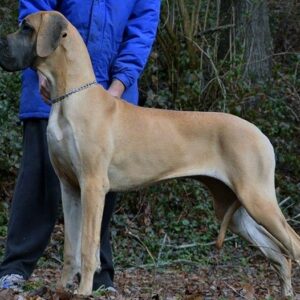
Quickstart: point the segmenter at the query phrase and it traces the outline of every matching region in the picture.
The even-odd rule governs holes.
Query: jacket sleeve
[[[160,6],[160,0],[137,0],[134,8],[129,20],[123,36],[123,41],[120,46],[120,49],[111,69],[112,73],[112,79],[118,79],[124,84],[126,88],[132,85],[139,77],[145,66],[155,38],[159,20]]]
[[[40,11],[44,11],[55,10],[57,6],[57,0],[20,0],[19,3],[19,22],[21,22],[27,15]]]

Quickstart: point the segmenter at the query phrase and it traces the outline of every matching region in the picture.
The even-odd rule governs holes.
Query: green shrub
[[[21,148],[21,135],[18,117],[18,107],[20,87],[20,81],[19,74],[13,74],[0,71],[0,142],[0,175],[7,176],[10,172],[14,171],[18,167]]]

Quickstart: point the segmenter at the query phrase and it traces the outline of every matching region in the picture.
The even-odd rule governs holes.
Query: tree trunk
[[[234,2],[236,15],[236,35],[239,46],[243,51],[244,63],[245,63],[243,77],[253,83],[264,82],[271,78],[272,48],[272,40],[270,30],[268,11],[266,0],[237,0]]]
[[[229,30],[223,30],[220,35],[220,40],[218,50],[218,59],[222,59],[229,58],[228,53],[230,46],[230,28],[227,29]],[[232,24],[232,0],[221,0],[220,13],[220,24],[221,26],[225,26],[229,24]]]

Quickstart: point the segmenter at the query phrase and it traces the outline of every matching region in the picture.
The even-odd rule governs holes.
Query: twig
[[[210,55],[206,52],[193,40],[191,40],[192,42],[199,51],[207,57],[210,62],[213,69],[215,73],[216,78],[222,92],[222,94],[225,101],[227,97],[226,89],[221,79],[220,78],[218,70],[216,66],[213,61],[213,60]],[[187,39],[189,39],[188,36]],[[225,111],[225,106],[224,109]]]
[[[234,287],[229,284],[225,282],[224,282],[231,290],[239,296],[245,299],[249,299],[237,291]]]
[[[203,26],[203,31],[205,31],[206,30],[208,15],[210,3],[210,0],[207,1],[207,2],[205,14]],[[203,70],[203,54],[204,54],[201,50],[200,56],[200,70]],[[201,42],[201,46],[200,48],[202,49],[204,46],[204,41]]]
[[[157,260],[157,264],[159,264],[162,252],[163,249],[166,243],[167,237],[168,237],[166,233],[165,234],[158,254]]]
[[[300,119],[297,114],[292,108],[287,105],[286,107],[292,114],[299,123]],[[300,96],[295,89],[295,93],[297,94],[297,97],[300,101]]]
[[[214,33],[214,32],[228,29],[233,28],[236,26],[233,24],[225,24],[227,25],[222,25],[211,28],[201,31],[196,35],[198,36],[202,36],[206,34]]]
[[[218,31],[216,35],[215,34],[214,50],[213,48],[214,54],[214,59],[217,60],[218,50],[219,35]],[[217,14],[216,23],[216,27],[217,27],[221,26],[219,25],[220,21],[220,12],[221,0],[217,0]]]
[[[232,30],[232,27],[230,30],[231,35],[230,33],[230,35],[233,42],[233,48],[232,61],[235,61],[236,55],[236,40],[237,42],[236,35],[236,30]],[[236,11],[234,7],[234,5],[231,6],[232,10],[232,22],[235,28],[236,24]],[[231,48],[229,50],[231,53]]]
[[[63,264],[63,261],[56,256],[55,255],[51,255],[51,258],[60,264]]]
[[[195,36],[199,28],[199,21],[201,8],[202,4],[202,0],[198,0],[198,1],[196,0],[197,5],[194,11],[193,18],[194,16],[193,20],[194,19],[193,23],[194,25],[194,29],[193,36]]]
[[[167,11],[167,15],[165,21],[161,27],[164,28],[167,24],[169,21],[170,14],[169,11],[170,7],[169,6],[169,1],[168,0],[166,1]]]
[[[168,266],[176,264],[186,264],[195,266],[196,265],[203,265],[199,262],[197,262],[184,259],[179,259],[170,261],[162,262],[161,262],[157,264],[153,263],[149,264],[145,264],[133,267],[127,268],[125,269],[128,270],[132,270],[140,268],[141,269],[153,268],[162,267]]]
[[[292,218],[293,220],[300,217],[300,213],[298,214]]]
[[[194,247],[198,247],[211,246],[216,244],[216,242],[214,241],[206,243],[195,243],[180,245],[179,246],[173,245],[166,245],[166,246],[177,250],[181,249],[185,249]],[[230,237],[225,239],[224,241],[228,241],[233,240],[237,238],[237,236],[232,236]]]
[[[166,247],[168,247],[172,248],[176,250],[185,249],[189,248],[196,247],[212,246],[216,244],[215,240],[211,242],[205,243],[195,243],[182,245],[178,246],[174,245],[166,245]],[[248,241],[249,245],[253,247],[260,249],[258,250],[265,249],[269,249],[276,253],[285,256],[286,258],[290,257],[281,251],[268,246],[264,246],[252,243]],[[224,242],[236,239],[239,236],[235,235],[237,236],[232,236],[225,239]],[[280,250],[280,246],[279,245],[275,245],[279,248]],[[295,222],[297,222],[296,220]]]
[[[300,223],[299,221],[296,221],[296,219],[300,217],[300,213],[295,216],[291,218],[289,218],[287,219],[288,223],[290,221],[297,223]]]
[[[139,236],[132,233],[133,232],[128,231],[128,234],[136,239],[146,250],[152,260],[154,265],[158,264],[155,262],[155,258],[154,257],[148,248],[144,243],[139,237]]]
[[[279,203],[279,205],[280,207],[284,205],[287,201],[291,200],[291,197],[289,196],[287,197]]]
[[[292,222],[296,224],[300,224],[300,221],[297,221],[293,219],[289,219],[286,221]]]
[[[255,60],[250,63],[247,62],[240,65],[244,65],[248,64],[248,65],[262,62],[270,58],[271,57],[281,56],[286,55],[298,55],[300,52],[298,51],[293,52],[289,51],[285,51],[287,52],[280,52],[268,55],[267,55],[263,58],[256,60]]]

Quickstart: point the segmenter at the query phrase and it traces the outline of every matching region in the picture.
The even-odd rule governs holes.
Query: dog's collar
[[[50,105],[54,104],[63,100],[71,95],[86,89],[98,83],[97,82],[96,80],[92,82],[91,82],[77,88],[75,88],[71,90],[65,94],[61,96],[51,99],[48,100],[48,101]]]

